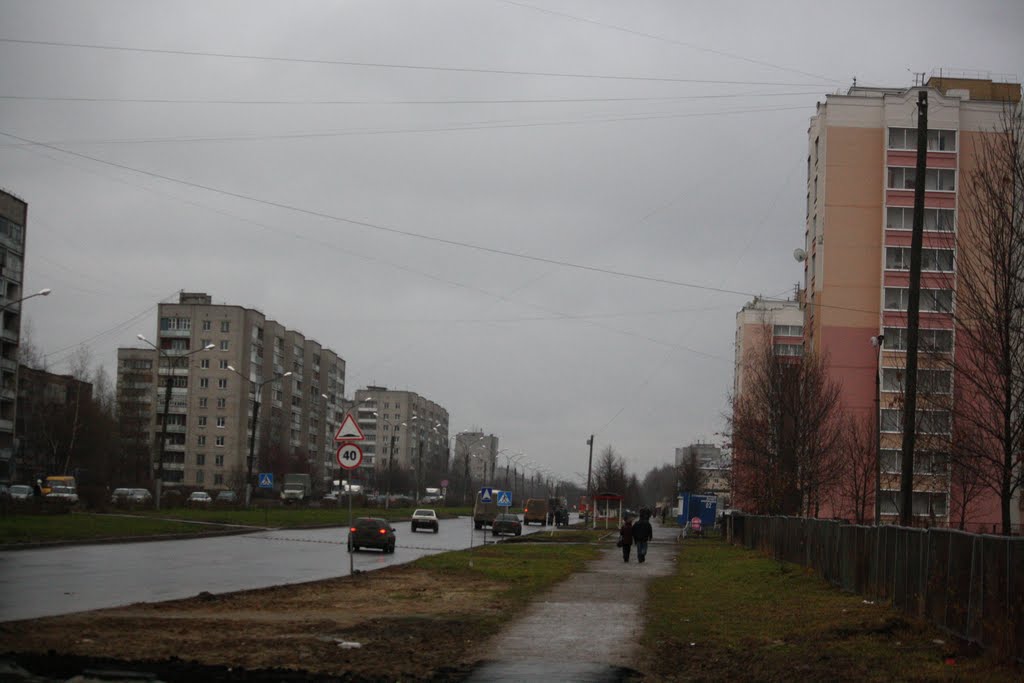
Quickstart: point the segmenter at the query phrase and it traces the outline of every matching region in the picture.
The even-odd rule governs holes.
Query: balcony
[[[0,419],[0,433],[8,433],[13,432],[14,426],[14,421],[9,419]]]
[[[184,453],[186,448],[185,444],[174,444],[166,443],[164,449],[166,453]],[[165,461],[165,466],[167,464]]]
[[[168,434],[176,434],[174,433],[182,434],[186,433],[187,428],[186,425],[168,424],[166,430]]]
[[[19,342],[19,336],[18,331],[13,329],[3,328],[0,332],[0,338],[11,343],[18,344]]]
[[[160,330],[160,338],[190,338],[193,332],[189,329],[185,330],[173,329]]]
[[[17,371],[18,366],[18,362],[15,360],[4,358],[0,359],[0,368],[13,372]]]

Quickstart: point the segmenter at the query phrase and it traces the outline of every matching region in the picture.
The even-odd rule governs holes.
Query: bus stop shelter
[[[593,528],[597,528],[599,522],[603,521],[605,530],[609,528],[610,521],[616,529],[618,527],[622,518],[622,509],[624,496],[615,493],[605,492],[594,496],[594,518]]]

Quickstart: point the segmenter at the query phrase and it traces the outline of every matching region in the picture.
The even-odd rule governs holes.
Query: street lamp
[[[16,300],[7,303],[0,307],[0,314],[11,307],[19,304],[31,298],[38,296],[47,296],[53,291],[49,288],[44,288],[36,292],[28,295]]]
[[[163,417],[159,445],[157,475],[155,489],[155,507],[159,510],[161,505],[163,470],[163,465],[172,386],[178,359],[186,359],[195,354],[215,348],[213,344],[209,344],[200,348],[184,354],[172,356],[152,343],[143,334],[137,334],[138,339],[152,347],[162,357],[167,359],[168,365],[168,374],[165,386],[165,391]],[[43,295],[49,294],[49,290],[43,290],[46,294],[39,293]],[[159,366],[157,376],[159,377]]]
[[[876,469],[874,505],[874,522],[877,527],[880,523],[881,505],[881,423],[880,403],[881,383],[881,354],[884,341],[884,333],[871,337],[871,343],[876,349],[876,392],[875,397],[876,437]]]
[[[519,460],[526,456],[522,451],[519,452],[505,455],[506,464],[505,479],[505,488],[509,489],[509,471],[511,462],[514,462],[518,465]]]
[[[375,411],[371,414],[386,424],[390,433],[389,439],[390,443],[388,447],[387,460],[387,477],[386,490],[385,509],[389,509],[390,505],[392,477],[392,463],[395,445],[394,447],[395,438],[393,424],[386,418],[381,416],[378,412]]]
[[[244,375],[232,366],[228,364],[227,369],[238,375],[250,383],[253,388],[253,415],[247,462],[247,475],[245,497],[245,507],[249,506],[251,500],[255,439],[257,430],[260,402],[259,398],[263,386],[271,382],[288,377],[293,373],[289,371],[269,378],[260,382],[254,382],[251,378]]]

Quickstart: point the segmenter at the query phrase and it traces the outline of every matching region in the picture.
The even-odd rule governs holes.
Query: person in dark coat
[[[640,511],[640,520],[632,525],[632,538],[637,547],[637,558],[639,563],[644,563],[647,552],[648,543],[653,537],[653,530],[650,522],[651,512],[648,508]]]
[[[626,517],[620,529],[619,544],[622,550],[624,562],[629,562],[633,539],[632,535],[633,527],[632,518]]]

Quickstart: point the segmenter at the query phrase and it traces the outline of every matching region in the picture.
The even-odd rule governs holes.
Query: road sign
[[[493,489],[490,487],[482,487],[480,490],[479,497],[480,501],[484,503],[489,503],[493,501]]]
[[[693,517],[691,521],[691,528],[696,532],[701,531],[701,517]]]
[[[449,480],[445,479],[440,482],[442,488],[446,488],[449,484]]]
[[[352,470],[359,467],[363,458],[363,453],[361,448],[356,443],[345,443],[338,446],[336,454],[337,461],[340,467],[348,470]]]
[[[497,498],[497,505],[500,507],[511,507],[512,503],[512,496],[510,491],[499,491]]]
[[[365,440],[365,436],[351,413],[348,413],[336,433],[334,440],[337,442],[360,441]]]
[[[258,484],[259,488],[268,489],[273,489],[273,473],[260,473],[258,477]]]

